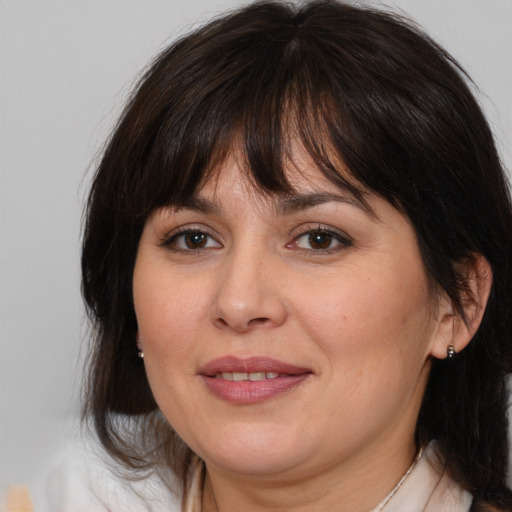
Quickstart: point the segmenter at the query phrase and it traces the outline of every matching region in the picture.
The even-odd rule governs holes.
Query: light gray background
[[[80,347],[87,334],[79,291],[79,239],[82,207],[94,159],[117,116],[135,76],[167,40],[224,9],[246,2],[229,0],[103,1],[0,0],[0,491],[8,483],[29,481],[69,433],[79,416]],[[482,101],[498,138],[506,165],[510,170],[512,159],[512,0],[399,0],[387,2],[410,14],[463,63],[480,87]]]

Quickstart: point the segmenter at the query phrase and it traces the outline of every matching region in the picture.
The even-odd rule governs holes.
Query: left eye
[[[174,235],[165,245],[177,251],[187,251],[222,247],[218,242],[217,242],[207,233],[200,231],[186,231]]]
[[[350,245],[350,241],[339,234],[321,229],[317,229],[315,230],[311,230],[302,234],[295,238],[294,245],[302,249],[317,251],[326,251],[344,247]]]

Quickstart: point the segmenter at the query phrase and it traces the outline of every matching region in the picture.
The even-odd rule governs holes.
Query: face
[[[338,467],[353,467],[378,453],[411,449],[417,415],[428,374],[430,354],[441,338],[438,308],[433,304],[415,235],[406,218],[383,199],[368,195],[368,207],[327,180],[306,158],[298,159],[298,170],[289,171],[295,193],[289,197],[267,196],[252,187],[244,177],[233,154],[186,208],[157,210],[145,224],[138,251],[133,280],[134,301],[148,379],[160,409],[183,440],[212,467],[247,475],[306,475]]]

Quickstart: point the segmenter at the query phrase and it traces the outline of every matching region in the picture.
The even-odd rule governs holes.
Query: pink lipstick
[[[239,358],[232,356],[228,356],[212,360],[202,367],[199,372],[209,390],[220,399],[233,403],[244,404],[250,404],[264,401],[279,394],[295,388],[313,374],[310,369],[302,368],[270,358],[262,357]]]

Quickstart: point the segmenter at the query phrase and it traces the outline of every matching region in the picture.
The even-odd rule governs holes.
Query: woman
[[[94,180],[88,204],[83,249],[83,294],[96,330],[86,409],[100,440],[117,465],[131,470],[123,479],[140,478],[130,489],[99,491],[98,478],[91,486],[100,511],[130,502],[130,509],[215,511],[256,510],[446,511],[511,510],[512,498],[505,484],[507,454],[505,377],[511,370],[509,298],[512,215],[506,182],[488,126],[456,62],[418,29],[390,14],[328,1],[315,1],[299,7],[283,2],[258,3],[214,21],[166,48],[145,74],[110,140]]]

